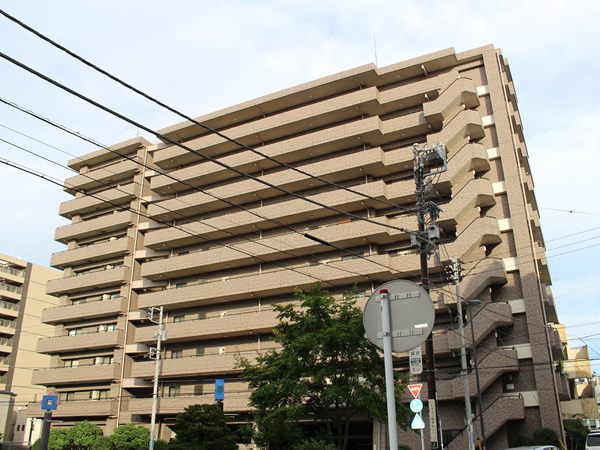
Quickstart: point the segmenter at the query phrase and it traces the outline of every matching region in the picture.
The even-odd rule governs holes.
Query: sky
[[[52,39],[113,74],[188,115],[195,117],[325,76],[370,63],[381,67],[451,47],[460,52],[491,44],[501,49],[511,68],[524,129],[560,322],[567,325],[572,346],[587,345],[600,373],[600,310],[597,302],[600,285],[600,273],[595,264],[600,245],[600,217],[594,159],[600,139],[600,105],[597,88],[600,60],[597,18],[600,14],[600,2],[589,0],[508,1],[434,0],[356,0],[172,1],[140,0],[89,2],[77,0],[1,0],[0,8]],[[59,204],[72,198],[61,190],[60,183],[74,174],[65,167],[68,160],[98,148],[0,102],[0,193],[3,205],[0,224],[0,252],[48,267],[51,254],[66,249],[53,240],[55,229],[69,222],[58,214]],[[9,56],[151,128],[160,129],[181,121],[173,114],[132,93],[57,50],[0,15],[0,52]],[[0,58],[0,97],[94,140],[100,145],[109,146],[137,136],[140,130],[77,99]],[[4,164],[8,161],[56,180],[56,184]],[[153,143],[156,138],[140,133]]]

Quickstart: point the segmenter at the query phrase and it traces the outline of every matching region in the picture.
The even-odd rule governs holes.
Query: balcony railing
[[[4,319],[0,319],[0,327],[12,328],[12,329],[16,328],[16,322],[11,320]]]
[[[8,266],[0,265],[0,272],[6,273],[11,275],[23,277],[24,271],[24,270],[19,269]]]
[[[13,303],[2,300],[0,300],[0,309],[11,310],[16,312],[20,311],[20,304],[18,303]]]
[[[6,338],[2,337],[1,339],[0,337],[0,346],[5,346],[12,347],[14,342],[13,339],[14,338]]]
[[[3,290],[17,294],[22,294],[22,287],[20,286],[16,286],[9,284],[1,282],[0,283],[0,289]]]

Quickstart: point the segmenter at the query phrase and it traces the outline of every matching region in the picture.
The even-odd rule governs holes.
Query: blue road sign
[[[412,412],[419,413],[423,408],[423,404],[421,400],[419,399],[413,399],[410,403],[410,408]]]
[[[423,429],[425,428],[425,424],[420,415],[420,414],[417,413],[414,418],[412,423],[411,426],[412,429]]]

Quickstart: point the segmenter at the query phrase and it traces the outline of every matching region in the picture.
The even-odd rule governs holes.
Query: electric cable
[[[292,166],[267,155],[259,151],[237,141],[206,125],[201,123],[156,99],[122,80],[88,61],[63,46],[52,40],[0,9],[0,13],[10,20],[57,48],[86,65],[139,95],[154,103],[208,131],[228,141],[275,163],[302,174],[313,179],[362,196],[400,209],[408,210],[407,208],[394,204],[390,202],[372,197],[313,175]],[[144,128],[134,124],[135,126],[153,134],[162,139],[162,137]],[[170,142],[175,144],[175,140]],[[244,175],[240,171],[239,175]],[[201,156],[197,153],[194,154]]]

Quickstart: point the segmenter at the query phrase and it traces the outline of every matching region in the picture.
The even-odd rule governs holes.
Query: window
[[[74,328],[68,330],[68,336],[73,336],[83,334],[83,329],[81,328]]]
[[[79,359],[72,359],[68,360],[64,360],[64,367],[68,368],[73,367],[78,367],[79,365]]]
[[[170,354],[171,359],[178,359],[182,358],[182,350],[172,350]]]
[[[177,283],[176,285],[176,289],[178,289],[183,288],[187,286],[187,282],[183,282],[181,283]]]
[[[196,356],[204,356],[205,354],[205,349],[203,348],[197,348],[196,351]]]
[[[98,332],[102,332],[115,331],[116,329],[116,324],[112,323],[114,324],[103,324],[99,325],[97,330]]]
[[[202,395],[203,393],[203,385],[197,384],[199,385],[194,385],[194,395]]]
[[[74,401],[75,399],[75,392],[63,392],[59,393],[59,401],[61,402],[65,402]]]
[[[183,315],[173,316],[173,323],[179,323],[184,322],[185,318],[185,316]]]
[[[95,400],[104,400],[109,398],[109,392],[111,392],[107,389],[103,390],[94,390],[89,392],[89,398]]]
[[[94,361],[94,365],[108,365],[113,364],[114,360],[114,356],[97,356]]]
[[[178,253],[178,256],[181,256],[189,254],[189,251],[182,251]]]
[[[178,386],[170,386],[169,389],[168,396],[171,397],[179,397],[180,395],[180,387]]]

